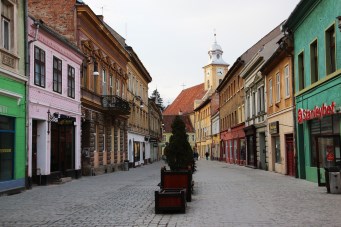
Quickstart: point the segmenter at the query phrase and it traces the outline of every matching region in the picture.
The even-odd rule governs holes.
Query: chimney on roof
[[[181,109],[180,108],[178,116],[179,115],[183,115],[183,113]]]
[[[104,16],[102,15],[97,15],[97,16],[103,23],[104,19]]]

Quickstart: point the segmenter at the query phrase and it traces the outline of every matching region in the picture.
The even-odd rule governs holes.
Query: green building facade
[[[341,1],[337,0],[301,0],[285,23],[283,27],[287,34],[292,35],[294,42],[294,67],[295,89],[296,153],[298,177],[309,181],[316,182],[321,186],[325,185],[325,167],[337,166],[341,165],[340,149],[341,113],[341,32],[339,26],[339,21],[337,17],[341,15]]]
[[[17,1],[1,1],[0,6],[2,14],[1,28],[0,69],[0,194],[13,192],[15,191],[25,189],[26,149],[26,84],[27,80],[25,75],[26,43],[26,8],[24,0]]]

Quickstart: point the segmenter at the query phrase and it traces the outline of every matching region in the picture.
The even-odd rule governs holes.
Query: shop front
[[[245,157],[246,159],[245,152],[245,139],[244,124],[242,124],[230,129],[229,131],[224,131],[226,132],[221,133],[221,139],[224,141],[226,154],[226,162],[233,164],[245,165]]]
[[[251,125],[244,128],[245,135],[246,151],[246,166],[254,168],[257,168],[257,160],[256,141],[256,129],[254,125]]]
[[[325,173],[325,168],[333,166],[337,166],[341,167],[340,141],[341,121],[341,95],[340,91],[341,85],[341,74],[335,74],[313,88],[296,96],[297,145],[298,167],[298,177],[310,181],[318,183],[320,187],[326,184]]]
[[[0,194],[12,191],[19,191],[25,188],[25,174],[26,152],[26,134],[25,119],[26,115],[25,106],[25,85],[8,78],[3,78],[0,74]]]
[[[271,171],[291,176],[295,176],[295,158],[293,134],[294,127],[293,126],[293,118],[292,109],[290,109],[285,112],[281,114],[273,116],[268,117],[268,129],[269,135],[268,139],[269,157],[269,171]]]
[[[327,102],[316,103],[316,102],[320,101],[316,96],[316,99],[315,106],[311,107],[307,105],[307,100],[303,100],[302,102],[298,102],[300,108],[297,109],[298,136],[299,164],[300,176],[304,173],[307,180],[317,182],[319,186],[323,186],[326,184],[325,173],[325,168],[336,166],[341,167],[340,140],[341,117],[340,115],[341,105],[340,107],[341,97],[335,97],[334,101],[327,101],[331,98],[326,98]],[[340,93],[332,93],[332,89],[329,94],[337,94],[334,96],[340,96]],[[302,108],[303,106],[307,106],[308,107]]]

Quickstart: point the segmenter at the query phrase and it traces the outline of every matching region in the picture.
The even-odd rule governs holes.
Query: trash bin
[[[124,171],[129,171],[129,160],[124,160]]]
[[[341,194],[341,174],[340,170],[341,168],[337,166],[332,166],[334,167],[326,167],[325,170],[325,176],[326,182],[327,192],[333,194]]]

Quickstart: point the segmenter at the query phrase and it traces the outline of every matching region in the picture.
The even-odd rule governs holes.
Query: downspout
[[[296,136],[297,132],[296,119],[296,108],[295,91],[295,78],[294,73],[295,69],[294,62],[294,56],[292,52],[288,52],[288,50],[286,47],[285,50],[289,57],[291,57],[291,75],[293,99],[293,112],[292,110],[293,118],[293,137],[295,149],[295,154],[294,158],[295,164],[295,178],[299,178],[298,171],[298,148]],[[293,34],[289,34],[288,31],[285,31],[285,35],[292,43],[293,48],[294,46],[294,39]],[[295,49],[291,50],[294,51],[294,50]]]
[[[28,1],[25,1],[24,7],[23,9],[24,19],[23,17],[24,23],[24,33],[25,59],[25,64],[24,68],[25,72],[25,75],[28,80],[26,81],[25,82],[25,95],[26,99],[25,100],[26,104],[25,109],[26,109],[25,114],[26,135],[25,136],[26,140],[25,165],[25,185],[26,189],[30,189],[32,185],[31,181],[28,178],[28,150],[29,146],[28,137],[29,133],[28,120],[29,122],[28,113],[29,106],[28,101],[28,93],[29,71],[29,65],[28,44],[28,33],[27,29],[28,7]]]
[[[26,154],[26,160],[25,177],[26,175],[25,182],[26,188],[28,189],[32,188],[32,180],[28,175],[28,152],[30,147],[29,140],[30,131],[29,133],[30,126],[29,128],[30,121],[29,108],[29,96],[30,88],[29,90],[30,80],[30,47],[33,42],[37,41],[38,37],[39,29],[39,24],[35,21],[36,27],[35,35],[33,40],[28,41],[28,20],[26,20],[26,24],[25,24],[24,28],[25,40],[25,69],[27,80],[25,93],[26,91],[26,141],[26,147],[27,145]],[[29,18],[28,17],[28,3],[29,2],[25,1],[25,6],[24,15],[25,19]]]

